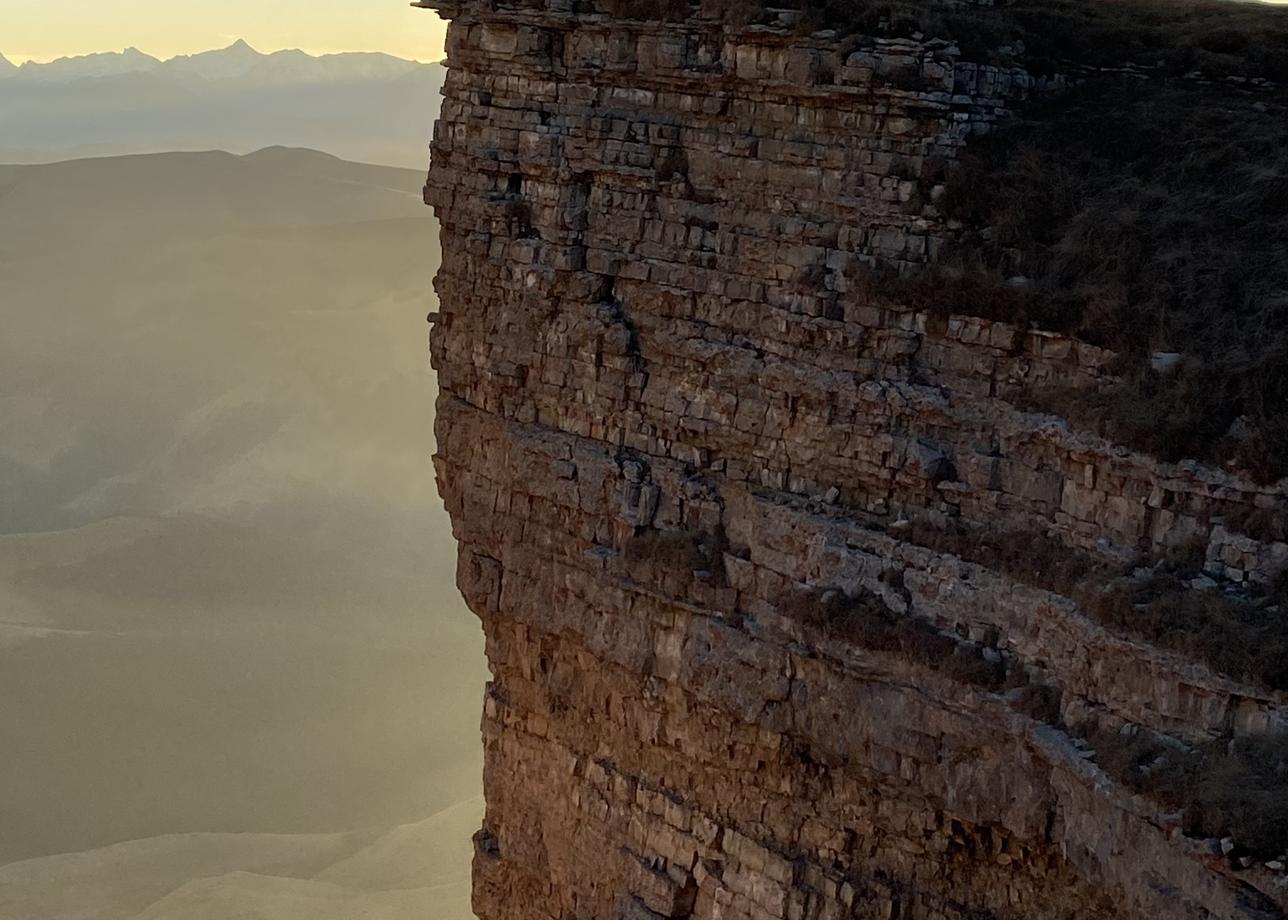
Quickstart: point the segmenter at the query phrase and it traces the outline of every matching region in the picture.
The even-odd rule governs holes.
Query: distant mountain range
[[[0,56],[0,77],[40,83],[63,83],[84,79],[99,79],[131,74],[148,73],[182,81],[209,81],[242,80],[261,83],[276,83],[360,79],[393,79],[412,72],[425,65],[380,53],[344,53],[315,57],[298,50],[284,50],[268,54],[261,54],[242,39],[226,48],[162,60],[135,49],[61,58],[48,63],[28,62],[19,67]]]
[[[442,66],[411,61],[379,53],[350,53],[313,56],[294,49],[262,54],[241,40],[223,49],[161,60],[134,48],[17,66],[0,55],[0,162],[33,163],[88,156],[187,150],[220,149],[241,154],[272,145],[320,149],[350,160],[420,168],[427,162],[426,148],[444,74]]]

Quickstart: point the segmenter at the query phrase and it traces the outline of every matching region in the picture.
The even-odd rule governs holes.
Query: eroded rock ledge
[[[1272,582],[1288,561],[1288,547],[1227,529],[1231,512],[1284,513],[1285,491],[1193,463],[1166,465],[1018,408],[1014,396],[1039,385],[1094,386],[1110,374],[1112,355],[1068,338],[971,318],[919,315],[867,295],[871,267],[908,272],[932,260],[952,232],[934,208],[939,180],[961,146],[1042,85],[1019,69],[966,63],[949,43],[875,39],[856,49],[772,29],[622,21],[541,4],[433,3],[449,19],[449,70],[426,195],[442,222],[443,260],[431,349],[440,384],[437,472],[460,546],[459,586],[485,626],[493,678],[485,709],[487,819],[477,839],[475,907],[481,918],[693,918],[1278,917],[1288,899],[1282,874],[1186,833],[1180,817],[1108,776],[1068,724],[1164,733],[1181,745],[1288,728],[1286,696],[1097,625],[1073,598],[905,538],[907,520],[974,522],[1111,558],[1202,543],[1210,575],[1224,584]],[[946,667],[824,631],[792,614],[797,599],[826,591],[871,597],[1005,675],[1005,685],[965,681]],[[1054,689],[1058,710],[1039,719],[1015,701],[1028,685]]]

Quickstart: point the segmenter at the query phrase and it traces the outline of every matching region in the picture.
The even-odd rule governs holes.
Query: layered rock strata
[[[1021,409],[1017,397],[1037,386],[1095,387],[1109,376],[1113,355],[1060,335],[896,307],[872,292],[874,270],[909,273],[934,259],[953,231],[934,207],[958,150],[1041,85],[1019,69],[969,63],[947,42],[875,39],[843,50],[834,37],[700,21],[642,22],[572,11],[557,0],[512,7],[445,0],[431,4],[450,20],[448,72],[426,195],[442,223],[443,260],[431,344],[440,383],[438,477],[460,543],[459,586],[484,625],[493,678],[485,705],[487,819],[477,839],[474,907],[481,918],[692,918],[1281,917],[1288,890],[1273,869],[1234,866],[1213,842],[1185,836],[1178,816],[1120,786],[1061,725],[1085,722],[1166,733],[1182,742],[1288,730],[1288,699],[1097,625],[1073,599],[907,539],[907,520],[968,521],[1116,559],[1201,542],[1213,578],[1258,585],[1278,577],[1288,550],[1226,527],[1231,511],[1284,512],[1285,490],[1194,464],[1163,464]],[[826,591],[869,596],[1011,673],[1059,690],[1059,719],[1036,720],[1014,704],[1017,688],[966,683],[937,666],[833,634],[791,613],[798,600]]]

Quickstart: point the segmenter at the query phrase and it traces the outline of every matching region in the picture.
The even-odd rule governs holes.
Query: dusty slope
[[[472,799],[416,823],[386,831],[328,835],[186,834],[133,841],[81,853],[28,860],[0,868],[0,916],[40,920],[160,920],[164,918],[317,918],[398,920],[429,916],[449,920],[468,917],[468,839],[481,817],[482,799]]]

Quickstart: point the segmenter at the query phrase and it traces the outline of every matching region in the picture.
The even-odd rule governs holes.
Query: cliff
[[[430,346],[439,381],[437,474],[460,547],[458,586],[484,626],[492,678],[484,708],[486,819],[476,839],[474,906],[480,918],[759,918],[1280,917],[1288,904],[1282,861],[1279,735],[1288,725],[1276,597],[1288,546],[1259,521],[1283,521],[1288,494],[1239,470],[1155,459],[1030,408],[1025,395],[1051,388],[1092,395],[1116,379],[1116,354],[1061,333],[903,302],[877,279],[913,278],[936,264],[961,231],[941,204],[961,151],[1034,97],[1065,85],[1003,58],[968,60],[957,45],[920,36],[848,38],[771,23],[739,27],[691,14],[663,21],[576,12],[563,0],[502,5],[473,0],[429,4],[450,20],[447,77],[426,196],[441,220],[443,257]]]

